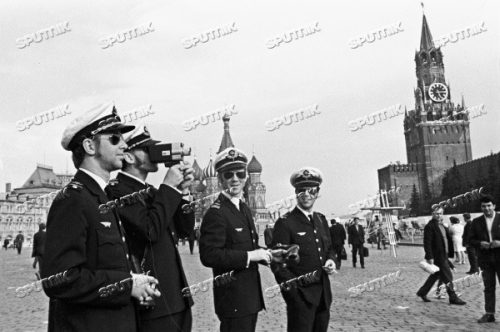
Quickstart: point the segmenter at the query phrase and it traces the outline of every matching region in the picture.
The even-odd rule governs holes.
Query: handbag
[[[433,274],[441,270],[440,269],[438,266],[437,266],[433,264],[429,264],[426,260],[424,260],[419,263],[419,267],[425,271],[431,274]]]
[[[363,257],[369,257],[369,249],[365,247],[363,247]]]
[[[340,256],[341,260],[347,260],[347,254],[345,248],[346,247],[342,247],[341,255]]]

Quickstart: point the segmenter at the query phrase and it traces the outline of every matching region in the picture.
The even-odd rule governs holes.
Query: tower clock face
[[[432,83],[429,88],[429,95],[432,100],[436,102],[440,102],[445,101],[448,95],[448,91],[447,86],[441,83]]]

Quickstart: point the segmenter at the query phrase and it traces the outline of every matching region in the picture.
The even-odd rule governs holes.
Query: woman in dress
[[[462,244],[462,237],[464,230],[464,226],[460,224],[460,222],[458,218],[452,216],[450,219],[451,224],[450,231],[452,238],[454,246],[455,256],[455,262],[459,264],[465,264],[465,249]]]

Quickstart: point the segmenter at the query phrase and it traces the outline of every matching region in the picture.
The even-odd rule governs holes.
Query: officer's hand
[[[257,262],[262,260],[266,262],[268,264],[270,263],[272,255],[271,254],[268,250],[262,249],[256,249],[258,250],[250,251],[249,250],[248,254],[250,261]]]
[[[183,170],[180,168],[185,167],[185,165],[177,164],[168,169],[167,173],[163,181],[163,184],[168,185],[172,187],[177,188],[182,181],[184,181],[184,177]]]
[[[335,270],[335,264],[332,259],[328,259],[326,262],[324,267],[323,268],[328,274],[332,274],[333,272],[338,273]]]
[[[485,241],[481,241],[480,246],[481,244],[481,248],[485,249],[489,249],[490,247],[490,243]]]
[[[194,179],[194,170],[191,166],[189,162],[184,162],[184,165],[181,165],[180,169],[183,173],[183,179],[181,183],[177,186],[178,189],[182,191],[185,189],[189,188],[189,187]]]
[[[153,277],[145,275],[132,273],[133,285],[132,289],[131,296],[141,302],[149,300],[154,296],[158,297],[162,294],[151,286],[158,284],[158,280]]]

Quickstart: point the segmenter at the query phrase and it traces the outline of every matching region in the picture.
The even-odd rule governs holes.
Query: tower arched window
[[[428,57],[427,59],[427,54],[423,53],[420,55],[420,56],[423,63],[427,63]]]

